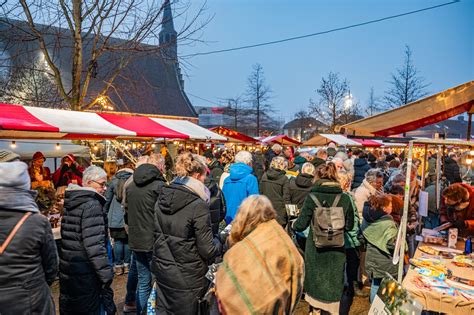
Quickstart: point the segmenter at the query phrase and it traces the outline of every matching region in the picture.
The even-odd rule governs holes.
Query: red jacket
[[[440,222],[443,223],[448,222],[452,222],[458,220],[464,220],[466,225],[466,230],[460,234],[469,235],[474,235],[474,187],[464,183],[456,183],[455,185],[459,185],[463,187],[468,190],[469,194],[470,201],[468,207],[461,211],[457,212],[449,211],[444,203],[444,199],[443,197],[440,212]]]
[[[55,188],[57,188],[61,186],[68,186],[73,180],[77,180],[78,185],[82,186],[82,174],[84,170],[83,166],[77,165],[71,168],[63,169],[63,165],[55,171],[52,176],[53,181]]]

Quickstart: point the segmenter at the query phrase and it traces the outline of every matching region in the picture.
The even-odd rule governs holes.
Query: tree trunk
[[[73,110],[80,110],[82,101],[81,98],[81,88],[82,66],[83,53],[82,48],[82,9],[82,0],[73,0],[73,13],[74,27],[74,46],[72,58],[73,58],[72,72],[71,97],[71,106]]]

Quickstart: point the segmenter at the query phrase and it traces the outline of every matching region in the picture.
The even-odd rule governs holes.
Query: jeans
[[[125,304],[129,305],[128,304],[136,302],[136,295],[138,279],[137,266],[135,255],[132,251],[130,265],[130,267],[127,280],[126,288],[127,290],[125,300]]]
[[[371,281],[370,298],[370,303],[373,303],[373,301],[376,295],[382,280],[383,279],[372,279]]]
[[[122,239],[114,239],[113,254],[114,252],[114,265],[117,266],[121,266],[125,264],[130,264],[130,258],[131,254],[129,249],[128,240]]]
[[[148,298],[151,292],[152,286],[152,278],[150,269],[152,257],[152,252],[134,252],[136,260],[137,266],[138,279],[137,300],[137,314],[141,314],[142,309],[146,308]]]

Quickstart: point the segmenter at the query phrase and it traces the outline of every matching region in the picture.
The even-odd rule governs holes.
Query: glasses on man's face
[[[94,180],[90,180],[93,182],[97,184],[102,188],[105,188],[106,187],[106,183],[105,181],[103,182],[99,182]]]

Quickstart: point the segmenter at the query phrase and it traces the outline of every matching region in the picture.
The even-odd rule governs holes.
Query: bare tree
[[[368,116],[372,116],[377,113],[382,109],[379,103],[379,99],[375,96],[374,89],[373,87],[370,88],[369,97],[367,101],[367,104],[365,108],[365,114]]]
[[[272,106],[269,102],[272,96],[272,90],[268,84],[267,86],[262,65],[258,63],[252,66],[252,72],[248,78],[247,85],[247,90],[246,94],[247,100],[254,112],[255,117],[256,121],[256,135],[259,136],[260,134],[262,122],[266,116],[268,116],[273,110]]]
[[[391,86],[386,92],[384,98],[387,108],[395,108],[405,104],[407,104],[417,100],[427,95],[426,88],[428,85],[423,77],[419,75],[419,72],[414,65],[413,61],[412,52],[409,46],[405,45],[405,52],[404,63],[401,68],[397,68],[395,74],[391,73],[391,79],[389,82]]]
[[[33,64],[32,69],[26,69],[13,73],[6,79],[4,78],[0,79],[0,99],[5,102],[15,104],[20,104],[28,106],[47,107],[60,107],[61,99],[58,93],[53,78],[41,66],[41,64]]]
[[[349,92],[349,84],[347,79],[341,79],[338,73],[330,72],[327,77],[322,77],[320,86],[316,91],[319,96],[319,100],[317,101],[310,99],[309,109],[312,114],[318,116],[315,118],[328,124],[330,131],[334,131],[335,127],[338,123],[338,118],[343,114],[346,109],[344,107],[344,101]]]
[[[166,45],[160,45],[163,39],[159,39],[161,26],[171,22],[166,19],[166,10],[170,10],[170,0],[157,1],[139,0],[59,0],[55,1],[37,0],[19,0],[2,2],[3,17],[0,22],[2,31],[1,38],[23,43],[33,42],[39,47],[52,79],[60,96],[68,107],[74,110],[87,110],[95,105],[99,97],[105,95],[113,86],[114,81],[134,58],[140,58],[148,54],[158,54],[165,58],[176,58],[176,51],[170,51],[177,41],[188,43],[198,40],[198,32],[208,21],[198,22],[198,18],[203,11],[203,6],[194,16],[186,17],[186,12],[190,5],[182,4],[175,12],[184,16],[185,24],[180,31],[173,34],[166,40]],[[95,79],[100,81],[100,90],[94,95],[90,95],[91,82]],[[69,52],[67,57],[57,55],[60,50]],[[26,22],[10,20],[11,17],[18,18]]]

